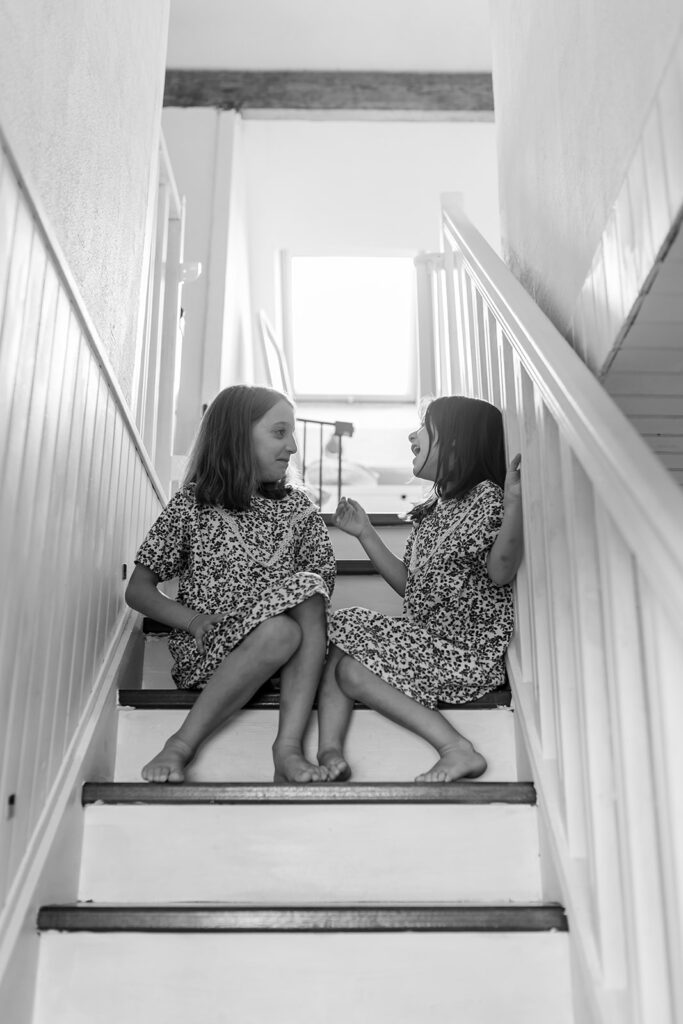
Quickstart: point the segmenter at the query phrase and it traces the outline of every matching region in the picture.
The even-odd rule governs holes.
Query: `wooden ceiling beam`
[[[414,112],[418,114],[463,115],[473,119],[491,119],[493,111],[492,79],[490,73],[423,73],[283,71],[244,71],[168,69],[166,74],[164,105],[176,107],[212,107],[246,113],[263,111],[354,112]]]

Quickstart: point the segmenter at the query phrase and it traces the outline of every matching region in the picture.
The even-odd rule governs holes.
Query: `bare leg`
[[[303,753],[303,738],[310,718],[312,706],[319,683],[325,657],[326,641],[326,619],[323,598],[315,594],[287,612],[300,629],[301,641],[297,649],[281,670],[280,710],[278,731],[273,747],[273,754],[275,769],[274,782],[304,783],[324,781],[327,777],[327,770],[306,760]]]
[[[161,752],[142,769],[142,777],[151,782],[183,782],[185,766],[193,759],[199,747],[218,726],[243,707],[260,686],[286,661],[290,659],[300,642],[302,634],[296,623],[288,616],[278,615],[260,624],[222,661],[207,683],[179,730],[168,739]]]
[[[343,755],[344,743],[353,706],[353,700],[346,696],[339,687],[336,677],[337,666],[344,655],[340,649],[332,645],[324,671],[319,693],[318,704],[319,737],[318,746],[318,762],[327,768],[329,781],[346,781],[351,775],[351,770]]]
[[[469,741],[453,728],[439,711],[427,708],[385,682],[349,656],[345,656],[337,663],[336,674],[340,688],[349,699],[356,699],[425,739],[434,746],[440,756],[436,764],[427,772],[416,777],[417,782],[443,782],[454,781],[460,778],[476,778],[486,770],[486,762]]]

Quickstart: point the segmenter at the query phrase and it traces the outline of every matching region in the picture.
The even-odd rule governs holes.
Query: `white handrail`
[[[683,753],[679,735],[683,712],[683,494],[595,378],[471,224],[454,197],[444,197],[444,267],[435,286],[445,289],[441,304],[448,312],[443,330],[452,349],[452,388],[491,401],[503,410],[510,449],[521,450],[525,519],[525,557],[517,581],[517,627],[508,662],[516,712],[538,794],[541,825],[549,863],[547,895],[562,899],[567,908],[575,969],[578,1024],[675,1024],[683,1018],[683,827]]]

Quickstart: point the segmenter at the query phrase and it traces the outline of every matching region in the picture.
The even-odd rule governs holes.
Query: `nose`
[[[287,449],[290,454],[294,454],[297,452],[298,448],[296,441],[293,435],[292,435],[289,440],[287,444]]]
[[[416,439],[417,433],[417,431],[412,431],[408,436],[408,440],[412,443]]]

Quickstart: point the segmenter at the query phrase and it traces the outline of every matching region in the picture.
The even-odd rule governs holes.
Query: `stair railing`
[[[507,659],[519,729],[538,794],[545,851],[546,896],[561,899],[568,911],[575,980],[575,1019],[583,1024],[672,1024],[683,1019],[683,746],[680,735],[683,718],[683,495],[595,378],[464,215],[456,197],[445,197],[443,216],[444,251],[433,272],[447,316],[434,312],[437,346],[446,330],[451,353],[450,376],[442,388],[490,400],[503,410],[510,454],[521,451],[526,555],[516,583],[517,630]]]
[[[326,421],[315,419],[297,417],[296,422],[302,425],[302,430],[299,437],[300,447],[298,459],[302,479],[305,485],[314,487],[315,480],[309,478],[310,461],[309,454],[314,443],[318,456],[317,490],[318,504],[322,507],[325,497],[323,484],[324,480],[324,458],[327,445],[335,438],[334,453],[337,457],[336,490],[337,504],[341,498],[342,482],[343,437],[353,435],[354,427],[352,423],[341,421]],[[324,427],[333,427],[333,432],[327,443],[324,438]],[[314,440],[310,441],[308,433],[310,427]]]

